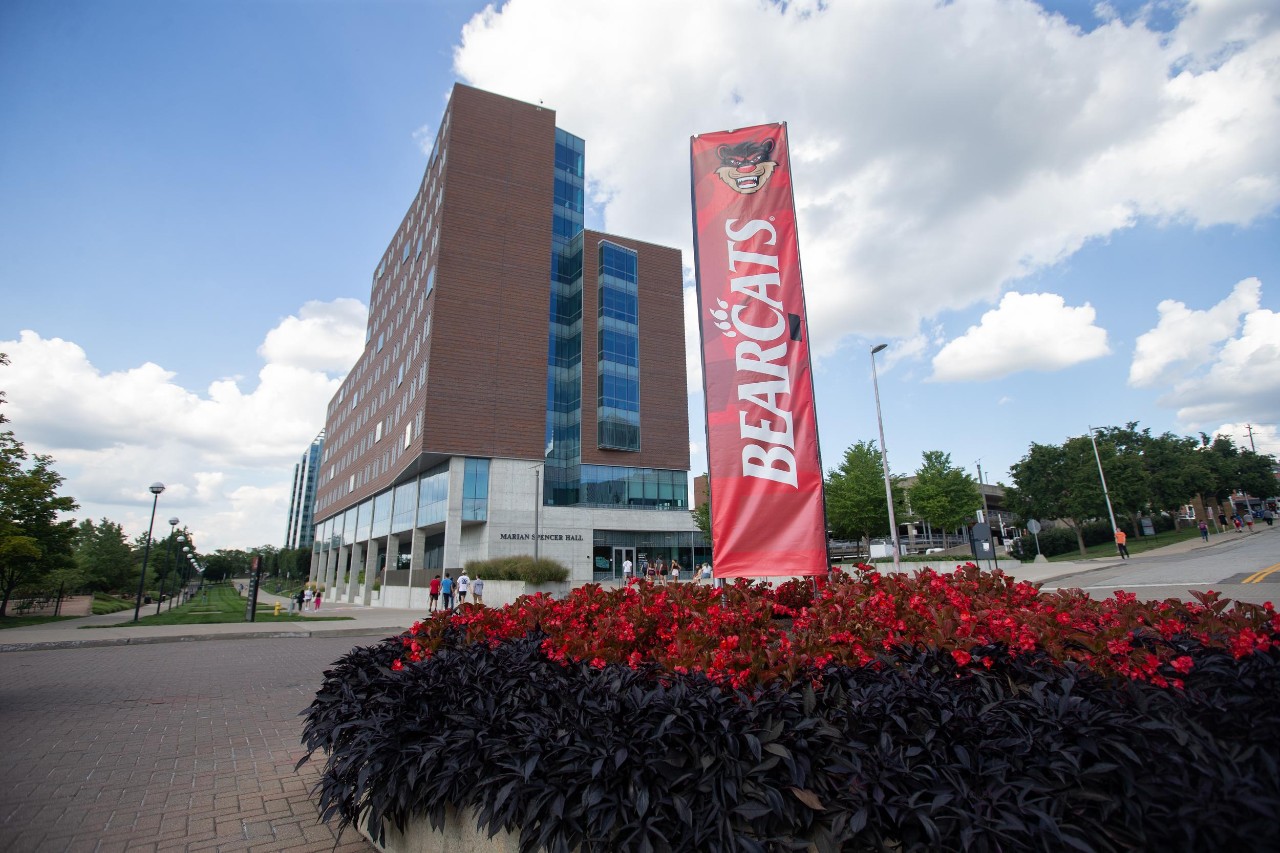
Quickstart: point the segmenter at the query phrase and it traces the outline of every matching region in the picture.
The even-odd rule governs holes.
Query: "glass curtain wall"
[[[547,396],[545,440],[544,504],[573,505],[578,499],[581,431],[582,279],[582,232],[584,224],[584,173],[585,141],[556,128],[555,163],[548,348]]]
[[[634,251],[603,241],[599,247],[598,334],[598,446],[605,449],[640,451],[640,420],[639,405],[637,256]]]

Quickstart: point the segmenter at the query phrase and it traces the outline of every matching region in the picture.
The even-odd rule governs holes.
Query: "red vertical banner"
[[[696,274],[703,363],[715,577],[824,574],[827,570],[826,526],[806,318],[785,123],[693,136],[691,154]]]

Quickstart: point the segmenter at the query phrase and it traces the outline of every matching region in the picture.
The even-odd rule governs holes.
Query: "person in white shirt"
[[[481,578],[476,578],[471,584],[471,589],[473,596],[473,603],[479,605],[483,605],[483,596],[484,580]]]
[[[462,573],[457,580],[458,605],[465,604],[470,585],[470,580],[464,568]]]
[[[631,580],[633,571],[633,564],[629,558],[624,560],[622,566],[624,583]]]

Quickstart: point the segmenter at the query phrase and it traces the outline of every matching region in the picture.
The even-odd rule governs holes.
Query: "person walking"
[[[1202,540],[1207,543],[1209,540],[1209,532],[1207,523],[1202,519],[1199,523],[1198,527]]]
[[[1127,535],[1124,530],[1117,528],[1114,534],[1115,542],[1122,560],[1129,559],[1129,552],[1127,548]]]
[[[438,573],[431,581],[429,587],[429,612],[434,612],[438,610],[441,587],[441,578]]]
[[[624,584],[629,584],[632,578],[633,570],[633,564],[630,558],[625,558],[622,565]]]
[[[447,611],[452,611],[453,607],[453,593],[454,583],[449,573],[445,572],[443,579],[441,581],[441,596],[443,609]]]
[[[460,576],[457,580],[457,596],[459,606],[465,604],[467,595],[469,591],[471,581],[464,567]]]
[[[484,581],[482,578],[478,578],[472,581],[471,587],[474,604],[483,606],[483,597]]]
[[[296,606],[297,612],[301,613],[303,610],[305,599],[304,590],[300,588],[296,595],[293,597],[293,601]]]
[[[323,596],[323,592],[321,588],[317,587],[313,599],[314,609],[317,613],[321,609],[321,605]]]
[[[681,567],[677,560],[673,559],[671,563],[670,572],[670,578],[672,583],[679,583],[679,576]]]
[[[302,605],[304,609],[313,609],[312,603],[313,597],[313,591],[308,587],[305,591]]]
[[[1243,523],[1241,518],[1238,513],[1233,516],[1233,522],[1237,533],[1243,533]]]

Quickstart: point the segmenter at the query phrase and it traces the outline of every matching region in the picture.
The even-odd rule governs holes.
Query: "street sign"
[[[1026,529],[1034,535],[1039,533],[1041,531],[1042,527],[1039,521],[1035,519],[1029,519],[1026,524]]]

